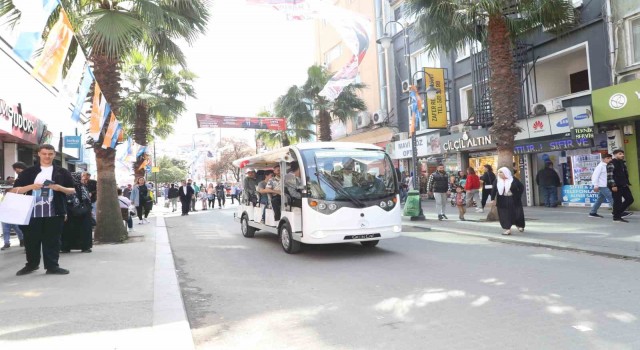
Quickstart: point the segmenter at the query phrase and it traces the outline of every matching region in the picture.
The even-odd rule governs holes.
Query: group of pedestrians
[[[628,223],[629,221],[625,219],[634,213],[627,210],[634,201],[633,197],[630,190],[630,183],[626,163],[624,159],[625,155],[624,151],[618,149],[611,154],[603,154],[602,160],[594,170],[591,178],[594,191],[598,193],[598,197],[596,201],[592,206],[589,215],[592,218],[604,218],[597,213],[599,208],[607,200],[612,206],[612,216],[614,222],[623,223]]]

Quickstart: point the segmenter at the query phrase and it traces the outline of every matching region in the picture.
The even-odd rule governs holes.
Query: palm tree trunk
[[[512,52],[512,43],[506,23],[503,16],[499,14],[490,17],[488,27],[488,42],[489,64],[491,71],[490,85],[493,116],[493,125],[490,129],[493,139],[496,140],[498,157],[498,168],[505,167],[511,170],[513,166],[514,144],[514,137],[520,131],[516,124],[520,94],[520,85],[518,77],[514,69],[515,63]],[[493,204],[487,216],[487,221],[494,221],[498,219],[497,207]]]
[[[513,168],[514,137],[520,131],[516,124],[518,112],[518,106],[520,94],[520,84],[514,68],[515,64],[512,52],[512,43],[506,23],[502,15],[490,16],[488,28],[488,41],[489,63],[491,74],[490,85],[493,116],[493,125],[490,130],[497,145],[498,155],[498,168],[503,167]]]
[[[148,127],[149,121],[148,105],[144,102],[139,102],[136,106],[136,118],[134,128],[134,141],[138,144],[142,146],[147,146]],[[138,156],[134,164],[135,178],[144,177],[146,173],[145,167],[140,168],[145,159],[145,154],[142,154],[139,158]]]
[[[127,238],[127,232],[123,223],[117,196],[117,185],[115,175],[115,159],[116,153],[114,149],[102,149],[100,144],[93,144],[96,157],[97,173],[97,205],[95,236],[96,240],[103,242],[120,242]],[[117,115],[119,109],[120,99],[119,95],[120,87],[119,61],[94,52],[91,58],[94,63],[94,75],[99,84],[102,91],[111,106],[111,110]],[[107,122],[101,132],[103,136],[108,123]]]
[[[332,140],[330,127],[331,121],[331,117],[328,111],[324,110],[320,110],[318,116],[319,136],[319,140],[322,141],[327,142]]]

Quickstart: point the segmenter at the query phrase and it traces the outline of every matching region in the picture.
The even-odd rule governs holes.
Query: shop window
[[[474,103],[472,84],[464,87],[459,90],[460,102],[460,122],[468,120],[473,112],[474,108],[473,109]]]
[[[629,53],[629,65],[640,64],[640,14],[627,20],[628,39]]]
[[[439,67],[440,65],[439,59],[437,54],[429,54],[427,51],[423,50],[415,53],[411,55],[411,71],[415,76],[415,80],[423,79],[423,74],[415,74],[415,73],[419,71],[423,71],[425,67]],[[421,86],[424,88],[421,84],[416,86]],[[429,84],[428,80],[426,83]]]
[[[586,44],[582,44],[575,47],[567,49],[539,59],[535,67],[535,85],[537,89],[538,102],[566,96],[591,90],[590,81],[590,73],[589,69]]]

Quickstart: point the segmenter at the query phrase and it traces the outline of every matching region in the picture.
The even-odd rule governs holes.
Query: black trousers
[[[58,216],[46,218],[31,218],[29,225],[24,226],[20,226],[24,234],[27,261],[26,266],[34,268],[40,266],[41,255],[40,251],[42,250],[42,258],[45,269],[52,269],[58,267],[60,247],[61,234],[63,230],[64,220],[64,216]]]
[[[614,199],[613,208],[613,219],[620,219],[622,214],[634,201],[632,194],[628,186],[624,186],[622,187],[618,187],[616,191],[612,191],[613,201]]]
[[[488,198],[490,195],[492,191],[491,189],[483,189],[482,194],[481,203],[481,207],[484,209],[485,206]],[[492,197],[492,201],[493,200],[496,198]]]
[[[181,204],[182,214],[188,214],[191,204],[191,199],[184,199],[186,200],[181,200]]]
[[[272,196],[271,201],[272,208],[274,212],[274,219],[276,222],[280,220],[281,216],[281,196],[277,195],[273,195],[275,196]]]
[[[138,215],[139,220],[141,220],[144,218],[142,217],[147,218],[151,209],[152,206],[150,205],[145,204],[136,207],[137,217]]]
[[[221,196],[219,195],[217,196],[219,208],[223,206],[225,203],[226,198],[225,197],[227,196],[223,195]]]

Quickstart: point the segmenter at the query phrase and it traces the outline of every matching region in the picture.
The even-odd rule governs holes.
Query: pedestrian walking
[[[503,167],[498,170],[497,178],[493,185],[492,191],[496,193],[492,195],[496,197],[496,205],[499,217],[500,225],[504,230],[503,235],[511,235],[511,226],[515,225],[519,232],[523,232],[525,227],[525,221],[523,208],[521,199],[524,192],[524,186],[517,178],[513,177],[510,170],[506,167]]]
[[[121,210],[121,215],[124,222],[129,232],[133,231],[133,221],[130,209],[131,205],[131,200],[123,195],[123,190],[119,189],[118,188],[117,193],[119,202],[119,206]]]
[[[73,249],[79,249],[84,253],[91,253],[93,244],[92,229],[92,208],[91,197],[88,189],[82,179],[84,173],[75,172],[71,173],[74,183],[75,193],[67,195],[67,208],[68,210],[63,229],[61,240],[61,253],[68,253]]]
[[[545,207],[553,207],[554,209],[558,205],[557,188],[561,186],[561,182],[559,176],[553,167],[553,163],[549,162],[545,162],[545,167],[538,172],[536,176],[536,181],[537,185],[541,188],[543,192],[544,204]]]
[[[177,203],[179,195],[178,187],[177,189],[175,185],[176,184],[171,183],[169,188],[168,195],[169,200],[172,211],[174,213],[177,209]]]
[[[495,198],[492,194],[492,190],[494,181],[496,180],[496,176],[493,172],[492,166],[488,164],[485,164],[484,167],[485,170],[483,174],[480,178],[481,186],[482,190],[481,207],[478,211],[483,212],[488,199],[491,195],[491,201],[495,200]]]
[[[215,188],[212,182],[207,185],[207,199],[209,208],[214,209],[215,205]]]
[[[24,247],[24,238],[23,233],[19,226],[19,225],[10,224],[6,223],[2,223],[2,227],[4,244],[0,250],[6,250],[10,248],[10,233],[12,228],[15,232],[19,240],[19,245],[20,247]]]
[[[151,192],[147,186],[144,177],[139,177],[136,182],[136,186],[134,186],[131,195],[131,201],[136,208],[137,215],[139,219],[139,224],[144,224],[149,222],[147,218],[151,209],[153,202],[151,195]]]
[[[123,196],[129,199],[131,198],[132,186],[131,184],[127,184],[126,188],[123,191]]]
[[[457,185],[455,191],[455,202],[458,209],[459,214],[459,218],[461,221],[465,221],[464,214],[465,216],[466,210],[465,205],[467,204],[466,201],[466,196],[464,190],[464,189],[461,185]]]
[[[215,188],[216,192],[216,195],[218,202],[219,209],[222,209],[224,207],[226,199],[226,189],[224,184],[220,182]]]
[[[27,262],[25,266],[15,274],[19,276],[28,274],[38,269],[42,257],[47,274],[69,274],[68,270],[59,267],[60,238],[62,233],[64,222],[64,217],[67,213],[65,203],[66,195],[75,193],[74,182],[68,170],[53,164],[56,153],[54,146],[47,144],[43,144],[38,147],[39,164],[33,166],[22,171],[14,183],[14,188],[9,191],[14,193],[32,195],[36,198],[36,206],[33,211],[29,224],[21,227],[24,234]]]
[[[198,199],[200,200],[202,208],[202,210],[207,210],[207,195],[206,188],[203,186],[200,187],[200,192],[198,192]]]
[[[447,196],[451,193],[449,185],[448,176],[444,169],[444,165],[440,164],[435,172],[430,175],[427,185],[429,195],[434,195],[436,202],[436,210],[438,214],[438,220],[448,219],[445,212],[446,210],[446,206]]]
[[[467,178],[464,187],[466,193],[467,207],[470,208],[477,205],[476,199],[478,195],[480,188],[480,180],[475,171],[471,166],[467,170]]]
[[[632,215],[632,212],[625,211],[635,201],[630,190],[630,184],[625,159],[624,161],[625,154],[623,150],[618,149],[613,152],[613,158],[607,166],[607,183],[612,192],[613,202],[613,220],[616,222],[629,222],[623,218]]]
[[[91,213],[92,221],[92,225],[95,226],[96,222],[96,212],[97,208],[96,204],[97,200],[97,181],[91,179],[91,174],[88,172],[82,172],[82,182],[86,187],[88,191],[91,198],[91,202],[92,208]]]
[[[597,212],[603,202],[607,200],[612,207],[614,202],[611,189],[608,188],[607,183],[607,166],[611,161],[613,156],[610,154],[604,154],[602,157],[602,161],[597,165],[592,174],[591,179],[594,192],[598,193],[598,197],[596,201],[592,206],[588,217],[597,218],[604,218],[600,215]]]
[[[234,199],[238,199],[237,196],[238,187],[235,183],[231,188],[231,204],[234,204]]]
[[[181,204],[182,208],[182,216],[188,215],[192,199],[194,195],[194,190],[191,186],[189,182],[183,180],[178,192],[179,192],[179,197]]]
[[[190,212],[191,211],[197,211],[195,207],[197,199],[197,195],[200,191],[200,189],[194,181],[193,184],[191,179],[188,179],[187,184],[193,188],[194,194],[191,198]]]

